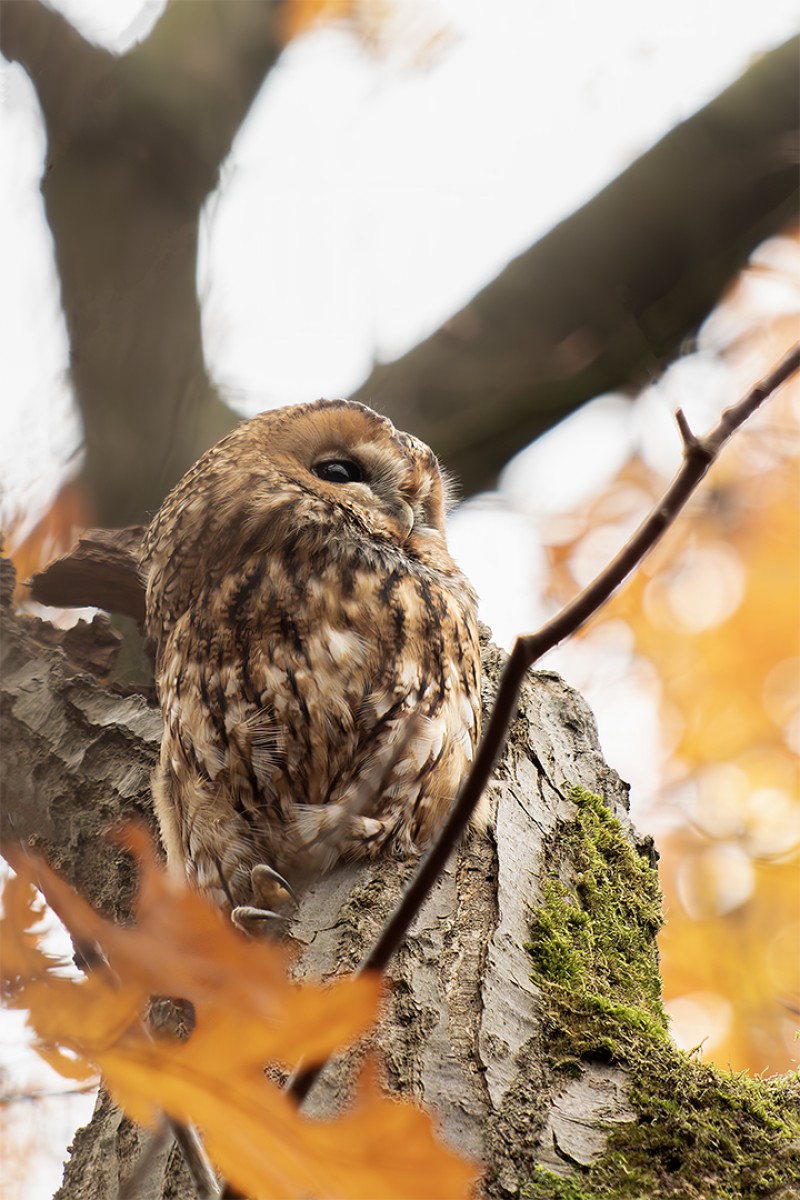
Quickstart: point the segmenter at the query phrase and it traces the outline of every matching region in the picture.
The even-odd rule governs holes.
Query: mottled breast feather
[[[169,495],[147,531],[140,562],[147,591],[147,631],[155,643],[157,687],[164,718],[162,753],[153,791],[169,862],[228,909],[262,903],[252,870],[264,863],[296,883],[347,858],[416,853],[440,825],[471,762],[480,727],[480,664],[474,592],[447,551],[444,528],[447,487],[430,449],[363,405],[345,401],[320,401],[265,413],[243,424],[205,454]]]

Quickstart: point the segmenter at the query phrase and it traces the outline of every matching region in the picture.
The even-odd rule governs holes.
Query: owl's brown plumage
[[[341,858],[412,853],[431,838],[450,806],[472,758],[480,723],[480,661],[473,590],[448,553],[444,536],[445,490],[437,460],[428,448],[361,404],[320,401],[268,412],[244,423],[204,455],[169,495],[148,529],[140,561],[147,590],[147,628],[156,645],[156,678],[165,727],[154,797],[170,863],[181,866],[194,884],[226,907],[260,905],[257,865],[265,863],[294,881],[326,869]]]

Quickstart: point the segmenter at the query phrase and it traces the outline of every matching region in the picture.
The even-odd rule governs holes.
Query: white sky
[[[374,358],[395,358],[436,327],[519,252],[594,193],[671,127],[713,97],[753,60],[797,31],[797,0],[674,0],[656,5],[630,0],[440,0],[436,5],[396,0],[395,11],[405,24],[383,57],[372,56],[342,31],[322,30],[296,40],[273,71],[239,136],[204,218],[198,276],[207,359],[230,401],[244,413],[295,400],[347,394],[367,376]],[[45,145],[33,89],[19,66],[2,67],[0,121],[0,356],[4,375],[0,411],[0,519],[19,509],[36,514],[58,487],[81,440],[67,377],[67,344],[48,230],[38,189]],[[610,478],[632,434],[629,413],[609,396],[550,435],[508,473],[504,498],[477,502],[453,523],[452,542],[481,591],[484,616],[505,643],[541,616],[536,590],[543,563],[527,522],[581,498],[566,483]],[[621,678],[600,680],[602,741],[611,762],[644,791],[660,751],[655,715],[640,704]],[[65,0],[55,5],[99,43],[120,50],[147,34],[163,6],[138,0]],[[730,399],[730,379],[700,356],[671,374],[665,394],[656,399],[654,452],[662,457],[664,414],[691,394]],[[449,36],[439,59],[425,70],[408,66],[413,26],[432,29],[444,26]],[[57,1157],[39,1161],[23,1200],[50,1197],[61,1175]]]

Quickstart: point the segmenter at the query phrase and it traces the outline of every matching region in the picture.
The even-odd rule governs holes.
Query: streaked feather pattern
[[[413,854],[428,841],[445,816],[471,761],[480,727],[480,667],[474,592],[448,553],[444,536],[445,484],[432,451],[366,407],[345,401],[320,401],[262,414],[244,423],[204,455],[167,498],[148,529],[140,564],[147,591],[147,629],[156,646],[156,675],[165,728],[154,793],[168,860],[225,907],[253,904],[250,870],[264,862],[296,882],[341,860],[384,853]],[[319,478],[311,469],[326,461],[356,463],[362,479],[341,483]]]

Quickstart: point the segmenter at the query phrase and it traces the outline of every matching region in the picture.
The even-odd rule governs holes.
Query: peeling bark
[[[94,641],[90,626],[78,627],[78,633],[43,635],[43,623],[36,618],[15,616],[10,608],[15,575],[9,561],[0,559],[2,594],[0,613],[0,739],[2,746],[2,805],[0,809],[1,837],[33,844],[94,905],[108,915],[123,919],[128,913],[134,884],[134,868],[128,855],[105,839],[106,832],[123,819],[153,820],[148,784],[160,750],[161,714],[138,696],[124,697],[103,687],[89,671],[86,652],[80,661],[68,653],[72,638]],[[103,641],[109,631],[101,618],[98,630]]]
[[[143,628],[145,619],[145,598],[139,571],[137,555],[145,532],[143,525],[114,530],[87,530],[69,552],[49,563],[30,580],[31,598],[42,605],[57,607],[98,607],[132,618]]]

